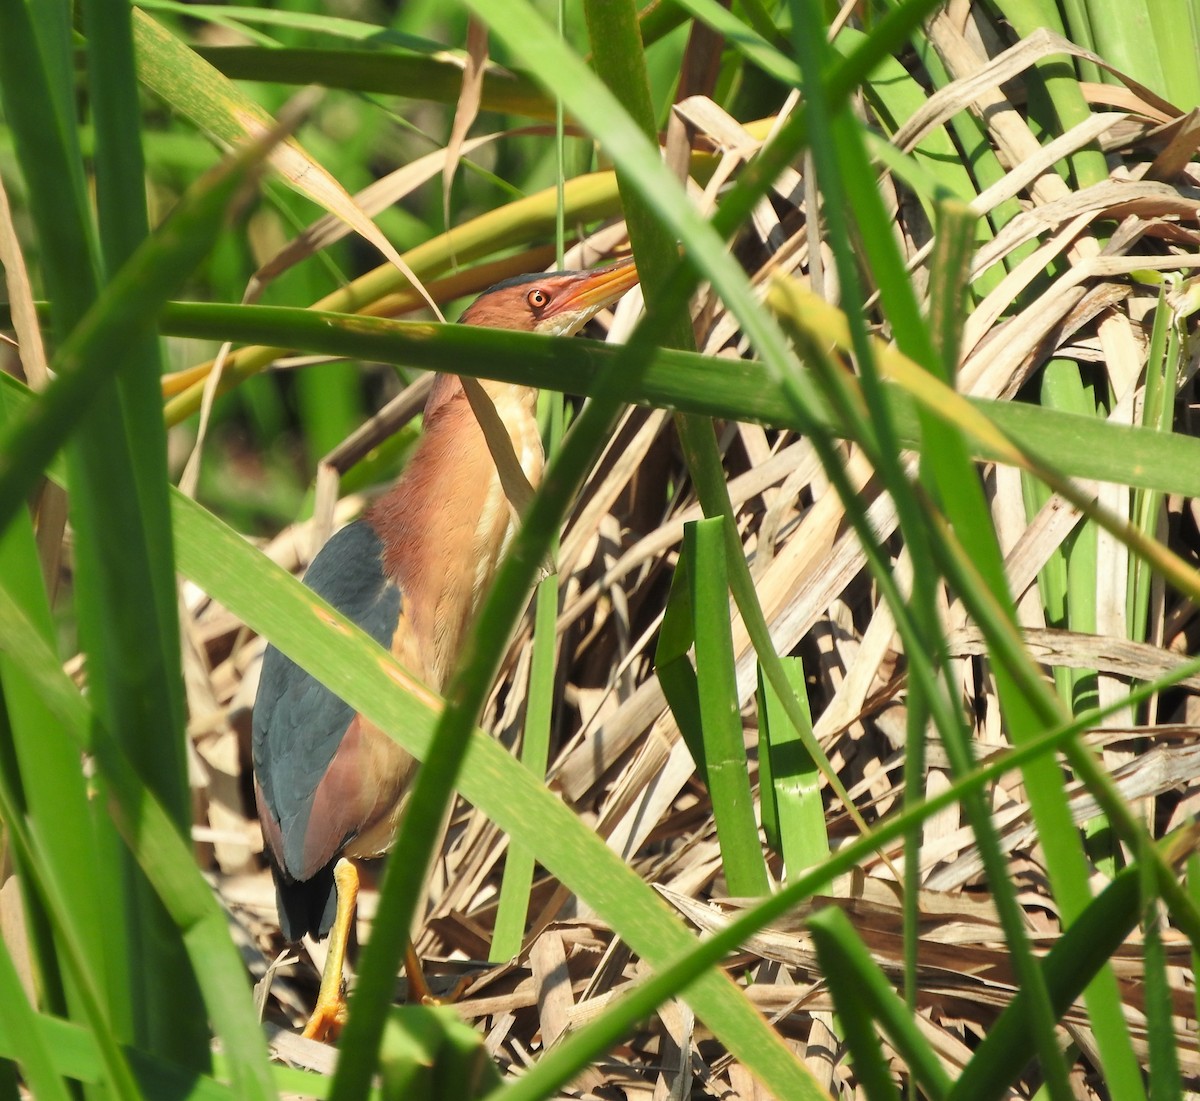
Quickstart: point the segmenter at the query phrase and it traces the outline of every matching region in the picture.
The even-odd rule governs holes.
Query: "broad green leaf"
[[[161,329],[171,335],[260,342],[265,345],[463,373],[584,395],[592,394],[602,368],[621,354],[616,348],[576,338],[566,341],[536,335],[397,321],[278,307],[241,307],[175,303],[164,310]],[[920,438],[914,398],[942,409],[966,430],[976,459],[1012,462],[1013,448],[1033,453],[1066,475],[1200,496],[1200,440],[1038,408],[1030,404],[967,398],[930,389],[928,381],[899,352],[882,345],[877,352],[892,380],[884,388],[902,443],[915,448]],[[660,350],[636,385],[620,378],[614,380],[626,401],[780,427],[801,427],[766,367],[758,362]],[[844,316],[825,302],[791,292],[776,299],[780,309],[797,309],[813,332],[843,348],[846,342]],[[796,382],[825,425],[837,431],[845,430],[805,376]]]

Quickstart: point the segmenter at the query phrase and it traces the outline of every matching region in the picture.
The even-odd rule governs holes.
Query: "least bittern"
[[[425,408],[423,437],[399,480],[357,520],[336,533],[314,559],[303,581],[367,632],[435,690],[442,689],[518,518],[459,376],[438,376]],[[359,876],[349,859],[384,856],[394,842],[417,762],[395,741],[271,645],[264,655],[253,719],[253,757],[258,808],[276,886],[281,929],[287,941],[333,933],[317,1004],[304,1033],[321,1039],[336,1035],[344,1013],[342,981],[346,944],[353,921]],[[523,276],[500,283],[482,294],[461,316],[463,324],[569,336],[638,281],[632,260],[599,269]],[[529,483],[539,481],[544,455],[535,417],[536,391],[528,386],[482,381]],[[423,978],[410,948],[407,966],[411,986],[423,987]]]

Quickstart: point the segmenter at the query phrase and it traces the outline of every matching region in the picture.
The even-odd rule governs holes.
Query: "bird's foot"
[[[458,1003],[474,983],[477,976],[473,975],[463,975],[448,993],[439,997],[430,996],[428,1004],[453,1006]]]
[[[302,1034],[306,1038],[325,1043],[333,1043],[337,1041],[344,1026],[347,1016],[347,1004],[340,990],[334,998],[319,997],[316,1005],[306,1024]]]

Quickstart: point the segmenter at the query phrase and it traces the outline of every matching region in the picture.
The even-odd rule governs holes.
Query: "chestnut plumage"
[[[421,441],[399,480],[369,507],[362,518],[337,532],[315,557],[304,578],[305,583],[363,629],[434,690],[442,689],[517,520],[459,377],[444,374],[436,380],[426,406]],[[322,1037],[336,1032],[342,1009],[339,994],[344,941],[352,917],[335,886],[335,868],[342,857],[381,857],[393,845],[416,762],[394,741],[275,648],[267,646],[254,711],[252,740],[256,798],[277,892],[281,928],[288,941],[333,932],[337,944],[323,978],[321,995],[306,1033]],[[638,281],[631,260],[600,269],[521,276],[490,287],[463,313],[460,323],[569,336]],[[543,455],[535,417],[536,391],[524,386],[481,381],[508,433],[527,480],[535,486],[542,472]]]

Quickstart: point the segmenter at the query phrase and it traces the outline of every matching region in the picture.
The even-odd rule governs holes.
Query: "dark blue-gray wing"
[[[317,879],[323,896],[333,887],[328,865],[309,867],[304,855],[309,828],[321,828],[309,820],[316,788],[326,773],[355,714],[352,708],[273,646],[266,647],[253,715],[252,752],[265,836],[282,879],[296,883]],[[369,523],[360,519],[337,532],[317,555],[303,579],[306,584],[384,646],[389,648],[401,609],[401,593],[383,572],[381,540]],[[323,911],[323,900],[311,900]],[[349,838],[338,838],[339,847]]]

